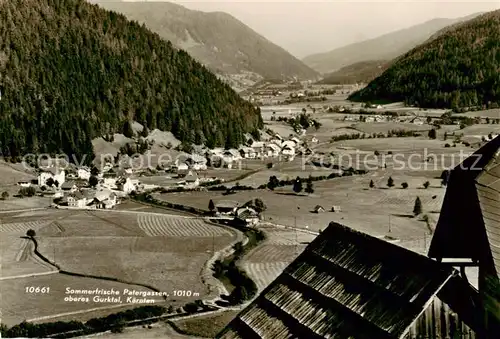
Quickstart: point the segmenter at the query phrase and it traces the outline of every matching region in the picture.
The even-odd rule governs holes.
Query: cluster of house
[[[38,187],[37,193],[52,197],[57,199],[57,207],[84,208],[108,209],[113,207],[120,202],[118,198],[123,197],[135,191],[139,191],[144,188],[137,179],[132,179],[126,175],[133,172],[129,169],[120,170],[119,174],[110,166],[104,168],[102,173],[97,174],[98,184],[92,188],[89,187],[89,180],[92,174],[90,169],[86,167],[82,167],[77,169],[68,175],[64,169],[53,167],[40,169],[36,183]],[[17,183],[23,187],[30,187],[32,182],[24,181]]]
[[[412,123],[416,125],[422,125],[427,122],[424,118],[418,117],[406,117],[394,118],[390,116],[374,115],[370,115],[366,116],[357,114],[349,115],[344,117],[344,121],[361,121],[369,123],[376,122],[382,122],[393,121],[403,123]]]
[[[301,141],[297,137],[293,137],[288,140],[284,140],[280,135],[276,134],[272,139],[266,142],[262,141],[254,141],[249,145],[240,147],[239,149],[226,149],[222,148],[208,149],[202,154],[187,154],[183,160],[178,158],[170,170],[176,172],[179,178],[183,178],[183,184],[186,185],[196,186],[201,182],[205,180],[213,180],[213,178],[206,179],[204,178],[199,178],[196,172],[206,170],[210,158],[213,167],[234,168],[244,159],[260,159],[281,157],[285,160],[292,161],[298,152],[305,151]],[[310,141],[317,144],[317,139],[314,136]],[[220,161],[220,166],[216,165],[216,161]]]
[[[257,224],[260,220],[259,213],[252,208],[247,206],[241,206],[238,202],[232,201],[220,201],[215,204],[215,210],[216,216],[220,217],[225,216],[231,218],[242,225],[247,226],[253,226]]]

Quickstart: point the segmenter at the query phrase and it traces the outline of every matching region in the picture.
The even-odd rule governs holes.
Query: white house
[[[116,184],[117,180],[116,178],[110,177],[109,178],[105,178],[103,179],[103,183],[102,185],[110,189],[114,189],[117,188]]]
[[[199,185],[199,178],[197,174],[190,171],[189,172],[185,178],[186,185],[190,186],[195,187]]]
[[[81,192],[77,191],[78,192],[71,193],[67,198],[68,206],[71,207],[75,207],[82,208],[86,207],[87,203],[87,199],[86,198]]]
[[[93,200],[92,203],[96,208],[100,208],[109,209],[114,207],[117,203],[116,194],[110,190],[108,189],[104,189],[96,192]]]
[[[30,181],[19,181],[17,184],[22,187],[30,187],[31,185]]]
[[[294,141],[290,140],[286,140],[288,141],[284,141],[281,146],[283,148],[288,147],[295,148],[297,144]]]
[[[47,181],[51,178],[61,186],[65,181],[65,171],[53,167],[51,168],[46,168],[42,169],[38,177],[38,184],[39,186],[43,186],[47,185]]]
[[[281,149],[282,148],[277,145],[272,143],[270,143],[266,145],[266,155],[270,157],[275,157],[279,156]]]
[[[284,146],[283,145],[283,141],[281,139],[275,138],[270,141],[270,142],[280,147]]]
[[[243,158],[248,159],[253,159],[257,157],[257,153],[253,148],[249,147],[243,147],[240,149],[240,153]]]
[[[90,180],[89,179],[91,175],[91,170],[86,167],[82,167],[77,170],[77,175],[79,179],[88,180]]]
[[[371,116],[365,118],[365,122],[375,122],[375,118]]]
[[[60,187],[62,191],[69,192],[71,193],[76,191],[79,189],[74,181],[65,181]]]
[[[197,154],[191,154],[189,158],[187,160],[188,166],[192,169],[196,171],[202,170],[206,170],[207,168],[207,160],[204,156]]]
[[[294,159],[295,155],[295,147],[289,145],[285,145],[281,151],[284,156],[290,161],[291,161]]]
[[[423,120],[419,118],[414,118],[416,119],[413,119],[412,123],[416,125],[423,125],[424,123],[424,121]]]
[[[253,142],[251,146],[250,147],[255,151],[256,155],[256,157],[260,158],[265,152],[265,143],[263,142]]]
[[[225,151],[222,155],[222,159],[224,166],[225,167],[229,168],[229,169],[233,167],[233,162],[235,162],[241,160],[242,158],[238,150],[234,149],[230,149]]]
[[[236,210],[236,212],[235,219],[240,222],[244,224],[246,226],[251,226],[255,225],[260,221],[259,216],[257,212],[251,208],[245,207],[246,208],[241,208]]]
[[[299,145],[300,144],[300,140],[296,137],[293,137],[289,140],[293,141],[296,145]]]
[[[129,194],[137,189],[139,182],[138,180],[133,180],[129,178],[126,178],[124,182],[120,185],[121,191],[122,191],[127,194]]]
[[[176,164],[176,171],[179,177],[180,176],[184,176],[188,173],[189,167],[186,163],[181,162],[181,163]]]

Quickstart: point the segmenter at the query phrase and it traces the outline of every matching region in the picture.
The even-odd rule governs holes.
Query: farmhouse
[[[284,156],[290,161],[294,161],[293,160],[295,156],[295,147],[289,145],[285,145],[281,151]]]
[[[55,182],[57,181],[58,184],[61,185],[65,182],[65,171],[54,167],[50,167],[52,168],[45,168],[40,171],[38,178],[38,184],[39,186],[43,186],[47,185],[47,180],[51,179]]]
[[[294,141],[290,140],[286,140],[288,141],[284,141],[281,146],[283,148],[287,147],[291,148],[295,148],[297,145]]]
[[[176,170],[177,174],[179,177],[183,177],[187,174],[189,170],[189,166],[185,163],[184,162],[180,162],[176,164]]]
[[[215,207],[217,212],[221,214],[232,215],[234,215],[236,211],[239,206],[239,203],[234,201],[221,201],[217,203],[216,202]]]
[[[243,158],[248,159],[253,159],[257,157],[257,152],[251,147],[242,147],[240,150],[240,154]]]
[[[104,178],[103,181],[102,186],[103,186],[110,189],[116,189],[117,187],[116,182],[117,184],[117,179],[113,177],[109,177],[111,178]]]
[[[127,178],[123,180],[117,185],[120,190],[126,194],[130,194],[131,192],[136,191],[139,184],[139,180]]]
[[[67,196],[67,202],[69,207],[81,208],[85,208],[87,204],[87,198],[79,191],[77,191]]]
[[[199,178],[197,174],[198,173],[194,173],[190,171],[189,172],[186,176],[185,179],[186,184],[190,186],[198,186],[199,184]]]
[[[500,209],[500,137],[496,137],[478,150],[450,172],[447,188],[440,215],[429,250],[428,256],[439,261],[446,260],[447,264],[455,267],[459,267],[463,276],[467,277],[465,267],[470,266],[477,268],[479,272],[477,282],[481,302],[485,307],[483,318],[485,326],[493,339],[500,331],[500,220],[498,216]]]
[[[457,271],[450,267],[445,267],[431,259],[380,239],[363,234],[336,223],[332,222],[263,292],[218,334],[216,338],[358,338],[377,339],[454,338],[476,338],[480,327],[475,316],[479,310],[474,290],[459,276]]]
[[[74,192],[78,190],[78,188],[75,182],[76,181],[69,180],[71,181],[67,181],[62,184],[60,188],[61,188],[62,191],[67,192]]]
[[[415,118],[410,122],[416,125],[422,125],[424,124],[424,120],[420,118],[416,117],[418,118]]]
[[[109,209],[114,207],[117,203],[117,197],[115,193],[108,189],[104,189],[96,192],[94,197],[88,205],[95,208],[104,209]]]
[[[258,223],[260,219],[258,214],[255,210],[251,208],[245,207],[246,208],[241,208],[236,210],[235,221],[245,226],[252,226]]]
[[[189,158],[186,161],[190,169],[197,171],[202,170],[206,170],[207,168],[207,160],[204,156],[197,154],[191,154]]]
[[[29,181],[19,181],[17,184],[22,187],[29,187],[31,186],[31,182]]]
[[[275,157],[279,156],[281,150],[280,146],[277,145],[273,143],[268,143],[266,146],[266,156],[271,157]]]
[[[290,140],[294,142],[296,146],[300,144],[300,140],[296,137],[292,137]]]

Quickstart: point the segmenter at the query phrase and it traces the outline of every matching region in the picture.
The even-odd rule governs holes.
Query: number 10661
[[[39,294],[38,293],[42,294],[46,294],[50,292],[50,287],[30,286],[25,287],[25,293]]]

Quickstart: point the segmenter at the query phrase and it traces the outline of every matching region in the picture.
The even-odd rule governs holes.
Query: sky
[[[252,0],[241,1],[237,0],[197,0],[193,1],[185,0],[169,0],[191,9],[206,11],[221,11],[229,13],[269,40],[281,46],[297,57],[302,58],[308,55],[328,51],[355,42],[377,37],[386,33],[415,25],[436,18],[455,18],[469,15],[475,13],[500,9],[500,0],[488,1],[446,1],[417,0],[409,1],[377,1],[373,0],[355,1],[340,0],[306,1],[275,1]],[[144,0],[125,0],[129,1],[146,1]]]

